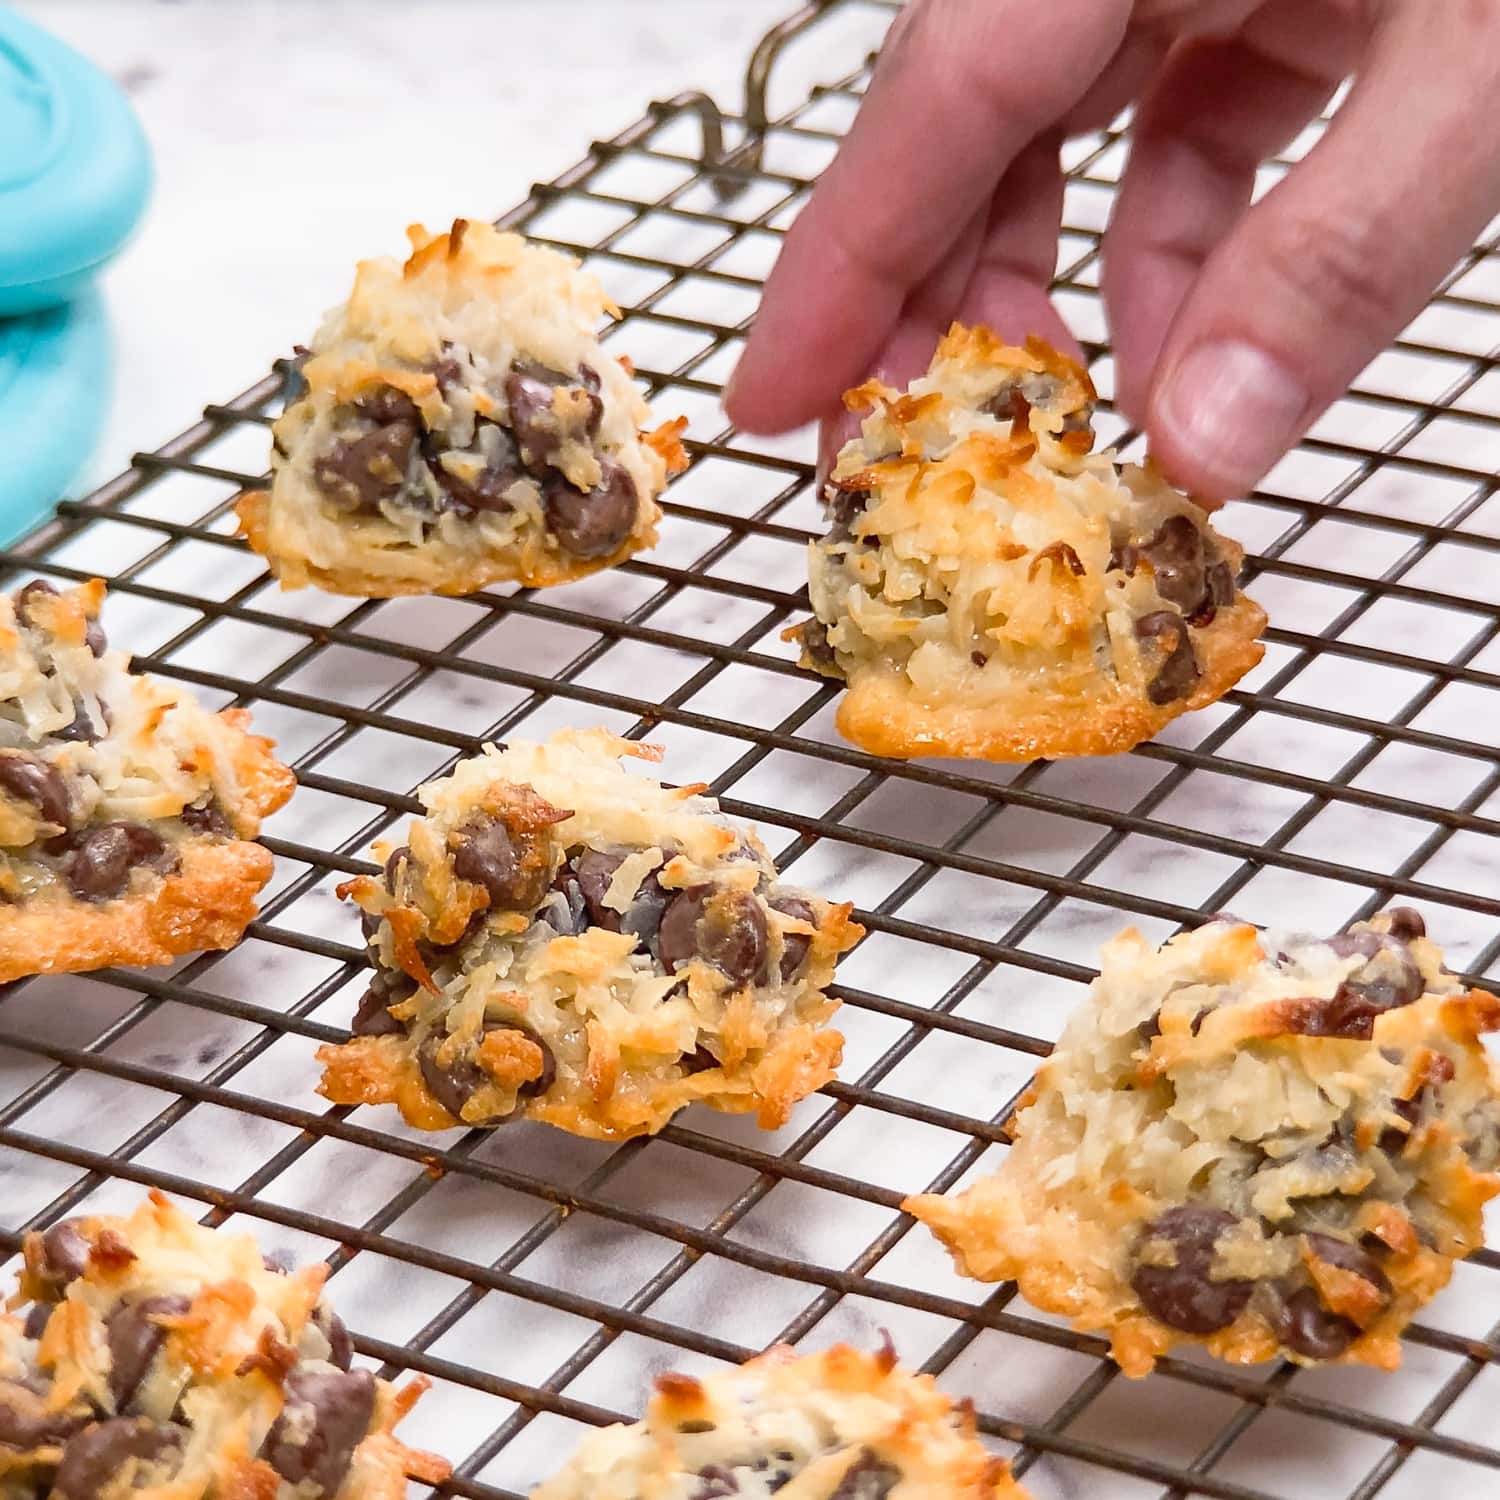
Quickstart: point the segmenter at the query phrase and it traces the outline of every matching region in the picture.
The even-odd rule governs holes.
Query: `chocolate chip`
[[[140,1472],[143,1467],[159,1468],[175,1456],[184,1443],[181,1428],[139,1417],[112,1419],[88,1425],[68,1440],[51,1491],[52,1500],[100,1500],[104,1495],[118,1496],[122,1489],[146,1488],[146,1483],[121,1486],[123,1474],[160,1483],[160,1474]]]
[[[35,1268],[45,1295],[59,1301],[69,1283],[84,1274],[87,1264],[91,1245],[79,1228],[80,1220],[65,1219],[50,1227],[39,1239],[40,1251],[35,1260]]]
[[[50,732],[50,737],[61,742],[96,744],[101,736],[100,730],[96,727],[93,714],[83,698],[75,698],[73,704],[73,719],[66,725]],[[112,724],[112,717],[106,703],[99,699],[95,701],[103,731],[108,732]]]
[[[175,1317],[187,1313],[191,1304],[188,1298],[178,1295],[161,1295],[121,1305],[106,1320],[106,1333],[110,1359],[108,1385],[118,1413],[127,1410],[165,1340],[167,1332],[155,1318],[162,1316]]]
[[[417,982],[402,974],[379,970],[361,1000],[349,1027],[353,1036],[373,1036],[403,1034],[406,1028],[403,1023],[389,1013],[389,1007],[406,999],[417,989]]]
[[[108,637],[96,619],[90,619],[86,621],[85,632],[85,642],[93,656],[97,658],[102,657],[108,649]]]
[[[1377,1147],[1387,1155],[1396,1156],[1402,1152],[1416,1127],[1420,1116],[1420,1096],[1407,1100],[1391,1100],[1390,1110],[1407,1122],[1408,1129],[1404,1131],[1395,1126],[1385,1126],[1377,1139]]]
[[[413,858],[410,846],[399,846],[388,856],[384,866],[384,878],[387,891],[394,896],[398,894],[397,888],[403,866],[410,864]]]
[[[812,940],[809,934],[788,931],[783,933],[783,950],[779,967],[781,980],[786,983],[800,970],[806,959]],[[799,897],[779,896],[768,898],[767,904],[779,913],[816,927],[816,915],[811,905]]]
[[[685,1073],[691,1075],[718,1068],[723,1065],[707,1048],[700,1044],[691,1053],[683,1054],[679,1061]]]
[[[23,1324],[23,1336],[38,1341],[43,1335],[55,1306],[48,1302],[35,1302],[29,1309]],[[6,1441],[1,1436],[0,1441]]]
[[[697,1472],[699,1484],[693,1491],[688,1500],[721,1500],[725,1497],[740,1494],[740,1487],[738,1481],[730,1470],[714,1463]]]
[[[970,654],[971,664],[978,668],[982,668],[987,665],[988,659],[984,653],[978,650],[973,650]]]
[[[1146,1227],[1141,1240],[1164,1239],[1170,1242],[1176,1254],[1175,1266],[1138,1264],[1130,1283],[1148,1312],[1160,1322],[1188,1333],[1204,1335],[1231,1325],[1249,1301],[1254,1283],[1239,1279],[1213,1279],[1214,1248],[1222,1235],[1234,1227],[1236,1220],[1227,1212],[1190,1203],[1167,1211]]]
[[[490,910],[530,910],[539,904],[545,893],[551,871],[541,862],[525,860],[505,823],[499,819],[474,820],[460,831],[453,855],[453,871],[461,879],[481,886],[489,896]]]
[[[345,1372],[351,1368],[353,1352],[352,1340],[342,1319],[325,1303],[320,1302],[315,1308],[311,1319],[323,1334],[330,1347],[329,1362]]]
[[[482,1034],[505,1030],[520,1032],[540,1048],[543,1062],[541,1075],[521,1085],[516,1094],[516,1104],[511,1110],[477,1120],[463,1120],[463,1107],[480,1088],[493,1082],[489,1074],[468,1056],[461,1055],[445,1067],[438,1059],[438,1051],[447,1040],[446,1033],[435,1032],[427,1037],[418,1050],[418,1064],[428,1090],[455,1118],[474,1125],[498,1125],[514,1117],[525,1099],[542,1094],[550,1087],[556,1076],[556,1062],[550,1047],[531,1028],[516,1020],[505,1021],[488,1019],[483,1023]]]
[[[1160,596],[1186,613],[1196,610],[1207,593],[1203,533],[1190,517],[1183,515],[1168,517],[1152,536],[1138,546],[1138,553],[1152,563],[1156,591]]]
[[[1427,932],[1425,921],[1419,911],[1407,906],[1389,908],[1386,914],[1388,921],[1388,931],[1390,936],[1401,942],[1408,943],[1425,937]]]
[[[451,344],[445,343],[443,347],[444,357],[431,369],[438,389],[445,402],[451,403],[452,393],[463,385],[465,365],[453,356]]]
[[[1340,983],[1332,997],[1302,997],[1282,1002],[1285,1033],[1370,1040],[1377,1015],[1416,1002],[1425,991],[1425,980],[1419,966],[1404,947],[1368,933],[1342,935],[1356,944],[1373,938],[1376,950],[1366,963]],[[1339,952],[1339,939],[1331,939],[1329,945]],[[1366,948],[1356,945],[1352,951],[1362,953]]]
[[[1189,623],[1199,628],[1211,624],[1219,608],[1230,604],[1234,601],[1235,588],[1233,575],[1225,562],[1214,563],[1206,572],[1204,597],[1188,615]]]
[[[630,534],[637,519],[638,497],[634,482],[624,468],[607,458],[601,461],[601,480],[596,488],[584,493],[558,474],[550,474],[542,485],[542,500],[548,528],[565,550],[586,560],[614,554]]]
[[[31,606],[38,597],[57,597],[58,591],[55,586],[43,579],[34,579],[13,594],[13,603],[18,620],[24,625],[30,626],[34,623],[31,614]]]
[[[233,829],[227,817],[211,796],[206,803],[185,805],[180,815],[181,821],[191,830],[204,836],[228,838],[233,837]]]
[[[23,1450],[60,1442],[88,1421],[88,1416],[50,1409],[45,1399],[46,1387],[41,1378],[34,1379],[0,1379],[0,1445]],[[51,1306],[41,1304],[47,1313],[51,1312]]]
[[[397,420],[376,428],[357,439],[337,442],[313,464],[313,478],[321,490],[337,505],[350,511],[374,513],[382,502],[394,499],[405,487],[410,456],[418,438],[418,426],[412,422]]]
[[[845,485],[831,478],[828,485],[826,505],[838,536],[847,536],[855,520],[864,512],[872,498],[872,492],[866,488]]]
[[[509,424],[528,462],[545,463],[554,457],[567,436],[595,437],[602,421],[603,403],[598,394],[600,382],[596,372],[585,366],[576,378],[530,361],[516,361],[505,380],[504,389],[509,411]],[[583,390],[588,400],[588,414],[581,433],[569,432],[559,424],[553,406],[554,392],[559,389]]]
[[[263,1444],[259,1454],[288,1484],[310,1486],[309,1493],[325,1497],[334,1495],[344,1482],[355,1449],[367,1434],[374,1411],[376,1382],[366,1369],[332,1374],[295,1369],[287,1375],[283,1387],[285,1403]]]
[[[464,460],[458,464],[445,463],[434,442],[424,447],[424,456],[431,472],[444,493],[448,507],[460,513],[481,512],[504,514],[513,508],[508,492],[517,481],[527,475],[512,435],[497,423],[481,418],[477,420],[475,441],[471,448],[460,453],[450,452],[449,457]],[[473,466],[477,459],[480,465],[476,471]]]
[[[180,867],[180,858],[175,849],[153,830],[141,824],[114,822],[86,830],[76,838],[71,855],[64,866],[65,877],[73,893],[81,899],[93,901],[112,899],[122,894],[128,885],[131,870],[139,866],[153,869],[162,874],[170,873]]]
[[[881,1459],[869,1449],[864,1449],[842,1478],[828,1500],[885,1500],[903,1477],[902,1470]]]
[[[828,627],[820,620],[811,617],[799,627],[798,636],[803,649],[810,661],[819,667],[837,670],[837,658],[828,636]]]
[[[1198,680],[1200,672],[1187,625],[1181,616],[1169,611],[1156,611],[1143,616],[1135,622],[1135,633],[1143,641],[1166,637],[1172,642],[1167,648],[1154,676],[1147,685],[1147,695],[1152,704],[1165,705],[1187,696]]]
[[[615,933],[621,931],[621,914],[604,904],[604,898],[616,872],[627,856],[623,854],[586,849],[572,862],[576,878],[592,924]]]
[[[416,427],[422,422],[419,409],[409,396],[393,387],[382,386],[353,402],[354,410],[382,427],[398,423]]]
[[[1305,1243],[1317,1259],[1327,1264],[1352,1273],[1374,1286],[1385,1299],[1390,1296],[1391,1286],[1387,1276],[1372,1256],[1359,1246],[1323,1233],[1309,1232],[1304,1234]]]
[[[1308,1358],[1322,1360],[1336,1358],[1359,1336],[1359,1327],[1351,1321],[1326,1309],[1312,1287],[1304,1287],[1294,1292],[1278,1305],[1271,1318],[1272,1326],[1280,1342],[1287,1348]]]
[[[1367,959],[1372,957],[1382,948],[1384,940],[1381,935],[1372,931],[1338,933],[1326,940],[1326,944],[1338,957],[1345,958],[1357,955]]]
[[[658,870],[649,871],[631,897],[630,905],[623,915],[604,904],[604,898],[617,870],[628,855],[584,849],[573,862],[575,878],[591,924],[613,932],[627,931],[646,944],[657,934],[663,912],[671,896],[660,886]]]
[[[747,892],[700,887],[677,895],[663,914],[658,936],[658,957],[669,973],[695,957],[718,968],[731,980],[750,984],[765,974],[769,936],[764,912],[756,898]]]
[[[66,830],[70,826],[71,804],[67,780],[58,769],[39,757],[20,750],[0,750],[0,788],[19,800],[29,802],[45,822]]]

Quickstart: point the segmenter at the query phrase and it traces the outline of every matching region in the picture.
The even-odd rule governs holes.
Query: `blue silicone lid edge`
[[[109,331],[100,297],[92,291],[74,302],[23,317],[0,321],[0,451],[6,458],[0,469],[0,543],[7,545],[48,517],[70,483],[78,477],[94,447],[107,410],[111,360]]]
[[[101,267],[125,244],[143,214],[152,182],[151,154],[145,135],[123,91],[91,62],[6,6],[0,4],[0,87],[10,86],[48,117],[45,141],[33,140],[10,160],[0,151],[0,312],[16,311],[75,294],[79,280]]]

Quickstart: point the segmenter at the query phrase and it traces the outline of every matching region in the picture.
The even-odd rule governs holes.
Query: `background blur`
[[[638,116],[647,102],[695,86],[738,109],[744,64],[757,38],[794,0],[375,0],[18,0],[17,8],[83,52],[123,84],[141,117],[156,155],[157,185],[143,228],[104,279],[116,345],[116,386],[105,434],[84,478],[85,488],[119,471],[136,449],[153,447],[195,422],[204,402],[227,399],[264,374],[271,360],[311,334],[323,310],[346,294],[356,258],[404,249],[403,228],[414,220],[443,225],[458,215],[493,217],[582,156],[593,139],[612,135]]]

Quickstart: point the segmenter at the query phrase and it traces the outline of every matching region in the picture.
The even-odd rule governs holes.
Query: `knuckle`
[[[1382,335],[1401,318],[1398,290],[1390,274],[1397,261],[1392,248],[1400,241],[1374,218],[1333,211],[1320,218],[1301,212],[1282,216],[1258,247],[1262,264],[1274,283],[1291,296],[1302,314],[1327,326]]]

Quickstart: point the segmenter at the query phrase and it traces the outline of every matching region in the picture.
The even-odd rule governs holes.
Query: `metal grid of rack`
[[[0,993],[0,1158],[5,1244],[80,1207],[120,1208],[152,1184],[278,1248],[327,1257],[361,1357],[435,1382],[407,1433],[454,1459],[453,1493],[508,1500],[555,1467],[583,1427],[636,1411],[651,1374],[743,1358],[774,1340],[872,1340],[888,1327],[905,1356],[976,1402],[981,1428],[1038,1496],[1491,1495],[1500,1456],[1486,1412],[1500,1359],[1500,1255],[1482,1251],[1409,1334],[1403,1372],[1240,1370],[1175,1356],[1144,1384],[1120,1378],[1102,1348],[997,1289],[962,1282],[898,1202],[994,1167],[1006,1114],[1087,981],[1098,942],[1128,921],[1159,937],[1213,909],[1327,929],[1397,899],[1417,905],[1474,980],[1500,960],[1500,764],[1492,739],[1500,710],[1500,223],[1255,498],[1225,521],[1248,545],[1251,588],[1272,614],[1267,661],[1238,691],[1125,758],[1016,768],[880,761],[843,744],[830,727],[834,689],[797,669],[777,632],[805,608],[801,549],[818,524],[805,437],[766,443],[727,430],[716,404],[777,243],[856,107],[890,0],[811,0],[756,52],[745,115],[726,118],[700,94],[661,104],[503,220],[584,257],[625,309],[611,338],[630,351],[659,416],[689,415],[693,468],[671,489],[660,548],[608,575],[558,589],[386,603],[279,594],[232,534],[231,498],[259,478],[285,371],[269,376],[8,552],[6,565],[59,579],[108,578],[110,628],[146,669],[188,684],[212,704],[245,703],[298,769],[300,793],[267,827],[278,872],[244,945],[161,970],[20,982]],[[330,1108],[314,1094],[316,1044],[341,1037],[362,986],[363,948],[331,887],[366,864],[368,842],[416,808],[409,789],[489,740],[593,721],[665,744],[667,776],[708,781],[728,811],[754,820],[796,880],[856,900],[870,935],[840,970],[844,1073],[775,1134],[693,1110],[653,1140],[601,1147],[531,1126],[421,1137],[380,1111]],[[1112,374],[1095,290],[1099,234],[1125,147],[1115,128],[1072,144],[1057,289],[1107,398]],[[859,42],[842,77],[767,120],[765,86],[787,41],[840,25]],[[1105,406],[1104,436],[1136,446]]]

